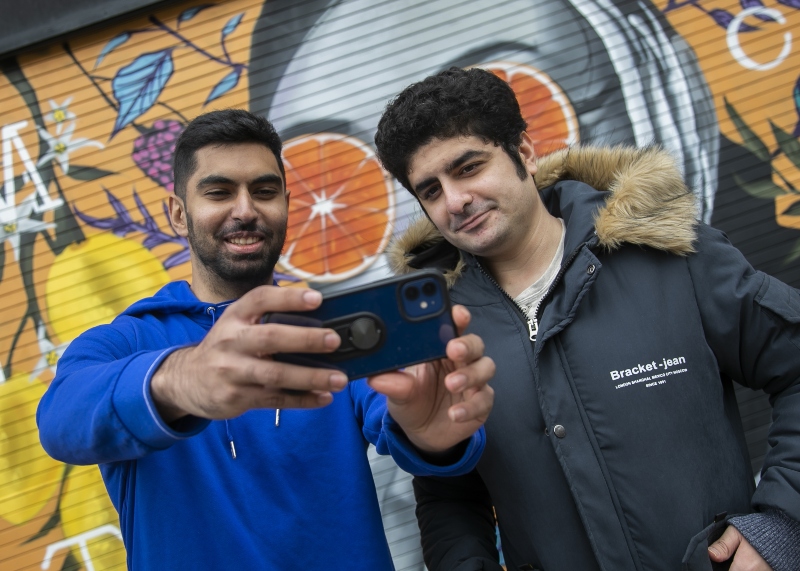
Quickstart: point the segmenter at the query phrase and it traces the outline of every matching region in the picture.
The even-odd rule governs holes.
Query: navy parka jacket
[[[531,343],[525,315],[471,255],[459,251],[455,257],[427,219],[410,229],[389,254],[398,272],[420,265],[458,266],[448,274],[453,302],[465,305],[472,314],[470,331],[480,334],[496,364],[494,408],[486,424],[487,446],[475,472],[459,479],[416,478],[415,487],[426,562],[430,569],[495,569],[491,505],[495,508],[507,568],[551,571],[712,569],[706,552],[709,533],[724,526],[724,515],[776,508],[800,521],[800,293],[752,267],[722,233],[694,220],[694,201],[667,155],[659,150],[584,149],[546,158],[536,176],[543,200],[550,213],[565,220],[566,232],[562,270],[538,310],[538,337]],[[775,418],[770,433],[770,448],[756,492],[732,381],[771,394]]]

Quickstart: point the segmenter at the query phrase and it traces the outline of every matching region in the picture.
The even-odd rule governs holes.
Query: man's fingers
[[[395,371],[368,378],[367,382],[372,389],[399,403],[403,403],[414,394],[416,378],[408,372],[404,371]]]
[[[460,367],[455,371],[449,373],[445,379],[445,385],[450,392],[456,394],[460,393],[468,389],[479,389],[486,385],[490,379],[494,376],[496,370],[496,366],[493,360],[489,357],[483,357],[467,365]]]
[[[492,408],[494,396],[493,388],[486,386],[482,389],[477,391],[464,401],[450,407],[448,411],[449,418],[455,422],[461,422],[478,421],[484,423]]]
[[[446,348],[446,356],[459,366],[472,362],[482,357],[485,349],[483,341],[480,337],[474,334],[467,334],[449,341]]]
[[[309,391],[338,392],[344,389],[347,385],[348,380],[346,375],[340,371],[330,369],[307,367],[270,360],[243,357],[239,371],[239,386],[257,385],[275,391],[286,389],[294,391]]]
[[[732,526],[728,526],[722,536],[715,542],[708,547],[709,555],[712,560],[719,563],[728,560],[733,556],[742,540],[742,536],[736,528]]]
[[[469,324],[471,316],[468,310],[463,305],[454,305],[452,308],[451,314],[456,327],[457,335],[462,335]]]
[[[236,341],[238,349],[245,354],[259,356],[265,356],[277,353],[330,353],[340,346],[341,340],[338,334],[331,329],[277,324],[272,323],[252,325],[242,329]]]
[[[245,410],[270,408],[293,409],[300,409],[317,408],[326,406],[332,402],[334,396],[328,391],[301,391],[295,392],[273,391],[265,391],[263,387],[252,385],[243,389],[241,396],[241,404]]]
[[[260,286],[251,290],[226,309],[223,318],[230,318],[234,317],[249,323],[258,323],[263,315],[267,313],[276,312],[309,311],[318,307],[322,300],[322,295],[313,289],[267,286]]]

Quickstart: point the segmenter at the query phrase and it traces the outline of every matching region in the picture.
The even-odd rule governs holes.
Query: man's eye
[[[465,165],[462,170],[463,175],[464,174],[469,174],[475,170],[476,168],[477,170],[478,165],[477,163],[473,163],[471,164]]]
[[[420,195],[423,200],[431,200],[435,199],[439,192],[440,187],[436,186],[432,186],[425,189]]]

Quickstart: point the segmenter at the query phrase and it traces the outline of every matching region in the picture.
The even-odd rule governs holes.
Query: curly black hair
[[[208,145],[218,144],[257,143],[265,146],[273,153],[277,161],[282,177],[285,182],[285,170],[281,158],[282,142],[273,125],[266,119],[242,109],[224,109],[203,114],[192,120],[178,138],[173,159],[173,166],[175,195],[185,198],[187,182],[197,168],[196,151]]]
[[[445,139],[458,136],[475,136],[501,147],[511,158],[521,179],[529,175],[518,152],[521,136],[527,126],[523,118],[514,92],[507,83],[492,73],[478,68],[464,69],[453,67],[409,86],[388,104],[379,122],[375,140],[378,156],[384,167],[407,189],[413,193],[408,177],[409,164],[414,152],[434,139]]]

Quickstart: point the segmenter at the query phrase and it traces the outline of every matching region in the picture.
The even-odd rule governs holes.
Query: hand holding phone
[[[324,297],[321,306],[314,311],[303,313],[271,313],[264,316],[262,322],[330,328],[338,333],[342,341],[336,352],[324,354],[304,353],[275,353],[273,360],[306,366],[339,369],[352,380],[387,372],[419,363],[444,358],[447,344],[457,333],[451,315],[451,306],[445,282],[440,273],[433,270],[424,270],[413,274],[391,278]]]

